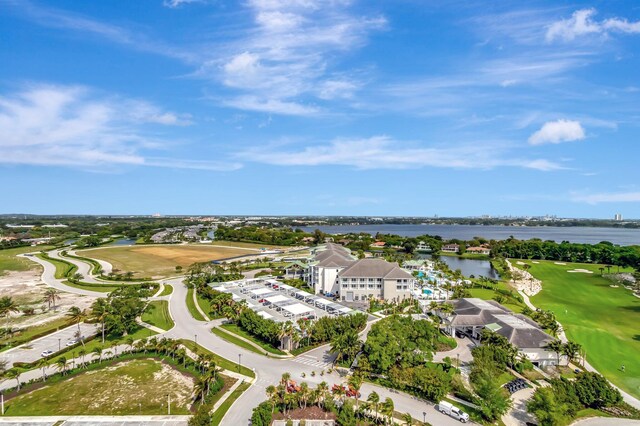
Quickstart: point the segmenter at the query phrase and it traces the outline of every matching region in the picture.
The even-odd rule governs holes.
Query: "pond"
[[[123,239],[119,239],[107,245],[112,246],[119,246],[132,245],[136,244],[136,240],[135,239],[121,238]]]
[[[488,260],[467,259],[451,256],[439,256],[439,260],[447,264],[452,271],[460,269],[463,275],[467,277],[472,275],[475,277],[483,276],[488,278],[499,279],[499,275]],[[420,258],[431,258],[431,255],[419,255]]]

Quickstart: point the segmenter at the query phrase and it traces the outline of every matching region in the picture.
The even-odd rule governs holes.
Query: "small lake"
[[[439,260],[447,264],[452,271],[459,269],[465,277],[473,276],[476,277],[482,276],[493,279],[500,279],[499,275],[496,270],[492,266],[489,260],[467,259],[450,256],[439,256]],[[432,255],[423,254],[417,257],[422,258],[430,259]]]
[[[108,246],[118,246],[133,245],[137,242],[136,241],[135,239],[130,239],[122,238],[124,239],[119,239],[113,242],[108,244]]]

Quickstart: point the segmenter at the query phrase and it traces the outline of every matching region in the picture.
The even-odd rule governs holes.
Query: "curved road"
[[[168,296],[170,313],[176,325],[163,335],[170,338],[196,340],[201,345],[211,351],[234,362],[240,361],[242,365],[252,368],[256,374],[256,378],[251,387],[241,395],[222,421],[223,425],[249,425],[253,408],[266,398],[266,387],[279,383],[282,373],[289,372],[293,380],[299,382],[306,381],[312,387],[325,380],[330,386],[346,381],[337,373],[320,375],[325,363],[330,363],[333,357],[328,350],[328,345],[320,347],[294,358],[284,359],[277,359],[264,356],[246,350],[224,340],[211,333],[212,323],[194,320],[186,306],[187,287],[182,283],[182,278],[173,278],[160,281],[172,285],[174,289],[172,294]],[[382,399],[389,397],[393,399],[396,411],[404,413],[409,412],[417,421],[425,418],[429,423],[446,426],[458,426],[459,422],[435,410],[434,405],[404,393],[371,384],[365,383],[360,391],[365,399],[371,391],[376,391]],[[95,297],[105,297],[104,293],[88,291],[67,286],[54,277],[55,267],[50,263],[29,255],[28,258],[42,265],[44,269],[42,280],[48,285],[60,290]],[[74,259],[64,258],[73,263],[87,268],[85,277],[89,277],[87,264]],[[312,371],[316,372],[315,378],[310,375]],[[306,377],[302,378],[304,372]]]

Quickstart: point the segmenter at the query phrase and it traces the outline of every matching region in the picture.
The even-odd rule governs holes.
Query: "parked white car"
[[[46,357],[54,353],[53,352],[52,350],[46,350],[41,353],[42,358],[43,357]]]
[[[438,410],[443,413],[448,415],[453,418],[458,420],[463,423],[466,423],[469,419],[469,415],[461,410],[450,403],[445,401],[438,402]]]

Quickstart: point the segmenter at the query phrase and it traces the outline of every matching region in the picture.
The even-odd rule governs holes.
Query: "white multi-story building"
[[[316,248],[316,253],[313,260],[309,265],[308,282],[315,292],[325,294],[329,293],[339,296],[342,301],[365,301],[371,299],[379,299],[400,301],[411,296],[411,291],[415,283],[414,277],[408,272],[395,263],[391,263],[379,258],[374,259],[368,258],[358,260],[351,254],[349,250],[337,244],[330,243]]]

